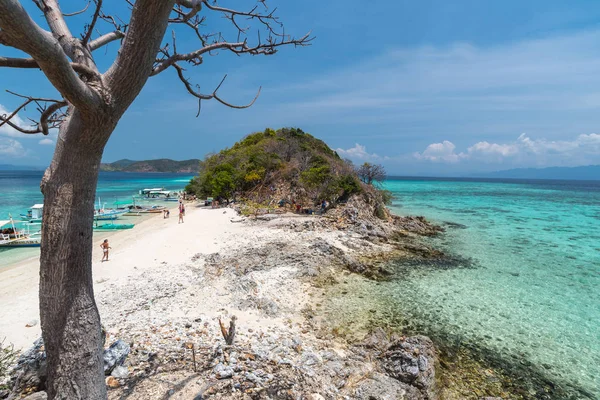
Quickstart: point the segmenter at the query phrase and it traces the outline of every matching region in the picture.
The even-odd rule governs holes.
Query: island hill
[[[199,159],[194,159],[179,161],[168,159],[161,159],[138,161],[124,159],[109,163],[102,163],[99,170],[106,172],[136,172],[140,173],[147,172],[174,173],[195,173],[198,171]]]
[[[362,181],[357,171],[351,162],[342,158],[324,142],[297,128],[284,128],[277,130],[269,129],[249,135],[229,148],[208,156],[201,162],[199,175],[193,179],[186,188],[187,193],[193,193],[200,197],[242,200],[258,205],[281,206],[292,206],[318,210],[324,201],[330,206],[346,202],[355,195],[362,194],[365,201],[373,206],[373,211],[383,217],[388,216],[384,205],[389,199],[388,193]]]

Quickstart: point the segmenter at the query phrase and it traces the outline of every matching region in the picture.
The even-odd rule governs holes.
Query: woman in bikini
[[[105,239],[103,243],[99,246],[103,249],[103,257],[101,262],[108,261],[109,254],[109,250],[111,247],[109,246],[108,239]]]

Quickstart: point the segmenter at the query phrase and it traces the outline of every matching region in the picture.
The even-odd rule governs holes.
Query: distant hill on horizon
[[[137,161],[127,159],[123,159],[110,163],[102,163],[100,166],[100,171],[109,172],[136,172],[140,173],[147,172],[178,173],[198,173],[200,159],[193,159],[178,161],[170,159],[161,159]]]
[[[590,166],[568,167],[527,168],[522,168],[512,169],[487,173],[483,173],[472,175],[472,177],[495,178],[531,179],[586,180],[600,180],[600,165],[588,165]]]

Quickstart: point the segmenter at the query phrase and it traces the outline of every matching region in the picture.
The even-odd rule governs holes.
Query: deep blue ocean
[[[449,254],[468,260],[464,268],[418,268],[405,279],[395,280],[387,289],[393,298],[393,304],[408,318],[418,318],[426,333],[439,332],[456,337],[465,342],[480,343],[506,360],[527,360],[540,369],[547,378],[580,388],[594,399],[600,399],[600,181],[584,181],[444,179],[405,178],[388,180],[384,186],[394,194],[393,211],[403,215],[422,215],[446,228],[446,233],[428,241]]]
[[[417,319],[425,333],[444,332],[467,342],[478,343],[506,358],[525,359],[540,367],[549,379],[569,383],[600,399],[600,181],[551,181],[403,178],[386,180],[385,187],[394,194],[393,212],[403,215],[421,215],[447,228],[444,234],[427,240],[447,253],[469,261],[468,268],[415,268],[407,277],[378,286],[390,296],[390,306],[408,318]],[[174,190],[183,188],[192,176],[176,174],[101,173],[97,193],[109,208],[113,202],[129,202],[139,189],[159,186]],[[0,171],[0,220],[23,212],[33,204],[43,202],[39,188],[42,172]],[[10,263],[21,248],[0,253],[0,267]]]

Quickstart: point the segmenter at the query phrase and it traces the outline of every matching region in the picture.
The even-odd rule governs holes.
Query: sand
[[[100,245],[103,238],[95,240],[93,258],[94,286],[102,316],[102,311],[119,305],[106,303],[104,308],[102,295],[107,285],[127,286],[131,282],[143,279],[144,274],[157,270],[166,277],[173,273],[162,263],[181,264],[197,254],[208,254],[221,251],[234,243],[246,241],[250,236],[241,232],[250,230],[241,224],[229,222],[236,215],[232,209],[214,209],[187,205],[184,223],[178,224],[177,212],[171,212],[171,218],[165,219],[159,214],[136,225],[134,229],[107,234],[111,248],[109,262],[101,262],[102,255]],[[38,303],[39,259],[29,259],[0,272],[0,337],[17,348],[26,348],[41,335]]]

